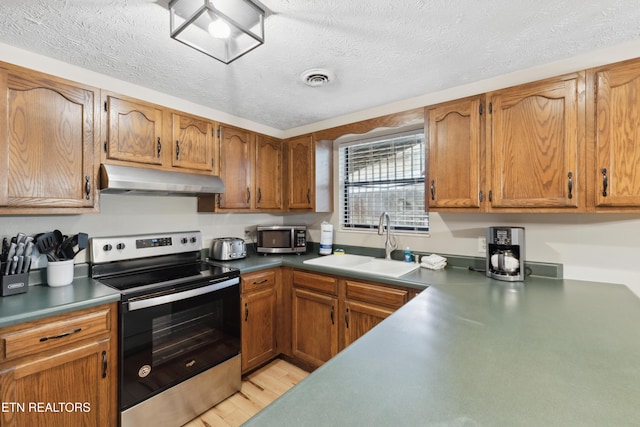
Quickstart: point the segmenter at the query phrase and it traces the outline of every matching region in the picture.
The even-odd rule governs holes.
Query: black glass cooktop
[[[193,264],[165,266],[157,266],[151,269],[147,269],[119,274],[115,274],[107,277],[102,277],[97,279],[102,283],[122,291],[143,287],[150,287],[155,284],[161,286],[166,283],[185,284],[208,281],[212,279],[228,277],[230,278],[239,276],[239,270],[235,268],[213,265],[202,262],[197,262]]]

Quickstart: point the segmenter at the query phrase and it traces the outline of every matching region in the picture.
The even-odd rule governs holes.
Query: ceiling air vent
[[[326,70],[320,69],[311,69],[304,72],[300,75],[301,80],[307,85],[313,87],[317,87],[326,85],[330,83],[334,78],[332,73]]]

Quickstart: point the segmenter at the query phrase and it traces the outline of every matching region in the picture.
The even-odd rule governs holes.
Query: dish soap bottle
[[[410,263],[412,262],[412,254],[410,248],[407,246],[404,251],[404,261]]]

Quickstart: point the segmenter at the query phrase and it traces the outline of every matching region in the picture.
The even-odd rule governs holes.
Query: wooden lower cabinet
[[[368,283],[354,280],[297,270],[292,272],[292,357],[314,368],[318,367],[377,325],[417,294],[414,290],[388,285]]]
[[[332,277],[301,271],[293,271],[292,308],[292,356],[313,367],[319,367],[338,352],[338,330],[339,326],[338,315],[338,280]]]
[[[241,275],[241,313],[242,317],[241,336],[241,368],[243,373],[260,366],[274,358],[278,355],[277,336],[277,318],[279,275],[279,268]]]
[[[115,303],[11,326],[0,330],[1,349],[0,360],[0,399],[4,408],[0,413],[0,426],[94,426],[117,425],[117,307]]]
[[[349,345],[381,322],[408,301],[409,297],[409,291],[403,288],[391,287],[368,283],[350,280],[344,280],[345,294],[344,313],[345,311],[344,336],[344,347]]]

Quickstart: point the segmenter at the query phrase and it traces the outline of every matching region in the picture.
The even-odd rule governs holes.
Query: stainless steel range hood
[[[102,193],[113,194],[140,194],[186,196],[192,196],[225,193],[225,186],[221,179],[215,176],[185,173],[107,164],[101,164],[100,171],[100,187]]]

